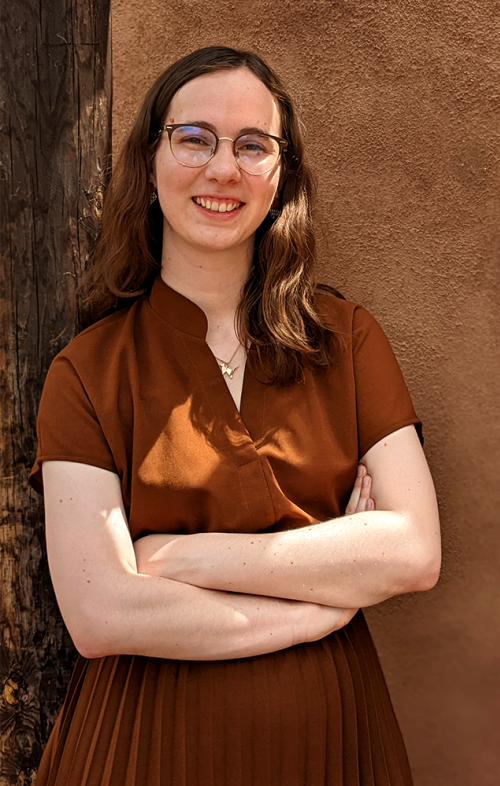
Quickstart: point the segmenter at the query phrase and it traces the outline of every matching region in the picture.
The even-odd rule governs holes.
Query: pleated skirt
[[[406,753],[376,652],[363,616],[360,611],[346,627],[322,640],[255,657],[221,661],[179,661],[133,656],[117,656],[77,662],[67,695],[39,767],[36,786],[411,786],[412,781]]]

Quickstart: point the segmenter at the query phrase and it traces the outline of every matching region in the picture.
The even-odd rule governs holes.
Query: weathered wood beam
[[[31,784],[43,748],[63,698],[75,654],[57,609],[46,566],[42,505],[36,494],[28,489],[27,476],[35,454],[35,420],[42,383],[52,358],[79,329],[79,318],[71,311],[72,294],[84,271],[92,238],[87,225],[92,212],[99,209],[99,189],[109,163],[110,143],[111,73],[109,16],[110,0],[20,0],[2,3],[0,28],[2,32],[1,75],[3,95],[0,130],[2,235],[0,285],[0,336],[2,358],[1,489],[2,602],[1,667],[1,786]]]

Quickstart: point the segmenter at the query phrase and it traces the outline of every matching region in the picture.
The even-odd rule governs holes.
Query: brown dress
[[[363,308],[329,295],[318,295],[318,308],[335,330],[343,334],[346,345],[329,371],[307,374],[304,383],[286,387],[270,385],[255,371],[245,370],[240,414],[236,409],[216,361],[205,341],[207,322],[201,309],[157,279],[149,295],[84,331],[54,360],[45,383],[38,419],[39,451],[30,482],[41,492],[40,464],[45,460],[70,460],[97,466],[119,474],[133,540],[151,532],[193,533],[203,531],[260,532],[299,527],[342,515],[353,483],[358,459],[380,439],[401,427],[418,422],[394,355],[380,327]],[[40,765],[36,786],[411,786],[411,778],[405,750],[372,640],[360,611],[344,629],[314,642],[255,657],[218,661],[181,661],[124,655],[91,660],[79,659],[63,706]]]

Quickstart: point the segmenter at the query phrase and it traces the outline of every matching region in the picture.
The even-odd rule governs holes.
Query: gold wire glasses
[[[234,140],[227,137],[219,137],[209,128],[198,125],[171,124],[164,126],[158,133],[159,137],[164,131],[168,132],[170,147],[173,155],[181,165],[194,168],[203,166],[211,160],[217,151],[219,142],[224,140],[232,142],[234,156],[238,167],[248,174],[253,175],[259,175],[268,173],[274,168],[287,144],[286,140],[275,136],[258,132],[245,133],[240,135]]]

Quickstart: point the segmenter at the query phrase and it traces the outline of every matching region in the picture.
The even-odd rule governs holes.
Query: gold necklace
[[[240,347],[239,343],[228,362],[226,362],[216,356],[214,356],[221,370],[223,377],[225,373],[231,380],[235,372],[239,367],[239,364],[233,368],[230,367],[230,365],[237,352]]]

